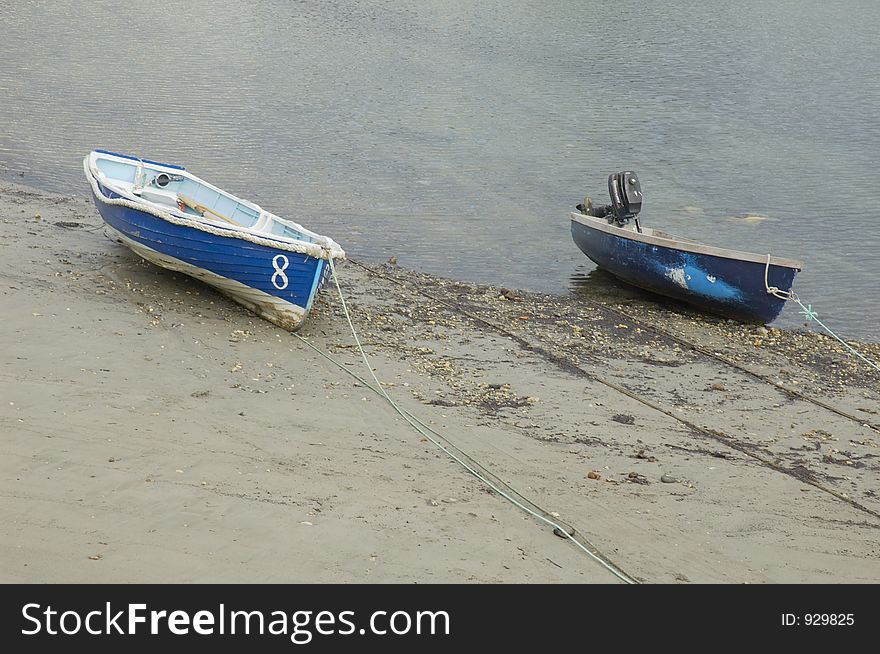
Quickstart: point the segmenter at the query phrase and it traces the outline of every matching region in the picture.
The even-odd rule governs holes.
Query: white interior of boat
[[[145,203],[174,216],[192,219],[286,241],[335,245],[331,239],[313,232],[292,221],[281,218],[246,200],[241,199],[210,184],[179,167],[94,151],[89,158],[89,168],[98,181],[123,197],[136,202]]]

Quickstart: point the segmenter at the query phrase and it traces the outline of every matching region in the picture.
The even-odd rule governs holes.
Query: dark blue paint
[[[151,214],[124,206],[107,204],[95,198],[97,208],[106,223],[129,238],[163,254],[246,285],[309,310],[315,295],[326,278],[326,261],[302,254],[265,246],[232,237],[217,236],[191,227],[173,224]],[[276,269],[273,265],[273,258],[279,254],[284,255],[290,263],[284,272],[288,279],[287,288],[278,290],[271,281]],[[120,197],[102,186],[101,190],[109,197]]]
[[[572,237],[579,248],[597,265],[625,281],[641,288],[685,302],[707,311],[750,323],[769,323],[779,315],[785,302],[766,292],[764,282],[765,264],[685,251],[645,243],[627,237],[622,229],[620,235],[607,233],[572,220]],[[797,269],[783,266],[771,265],[768,274],[769,284],[786,292],[791,288]]]

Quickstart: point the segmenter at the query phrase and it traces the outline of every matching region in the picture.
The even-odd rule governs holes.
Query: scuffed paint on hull
[[[785,301],[767,293],[764,283],[765,263],[685,251],[638,240],[634,232],[621,228],[597,229],[572,218],[572,238],[583,253],[599,266],[622,280],[639,287],[695,306],[703,310],[750,323],[769,323],[778,316],[784,305]],[[798,268],[771,264],[768,272],[769,284],[783,290],[790,290]]]

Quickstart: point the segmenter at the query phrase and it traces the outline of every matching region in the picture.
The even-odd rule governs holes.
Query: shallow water
[[[395,254],[400,264],[447,276],[563,294],[608,280],[587,274],[594,268],[570,239],[568,211],[587,194],[602,197],[607,174],[626,167],[639,172],[646,200],[642,215],[645,224],[712,244],[802,259],[806,264],[794,289],[844,335],[877,340],[880,297],[875,281],[880,264],[876,194],[880,148],[880,4],[872,0],[779,0],[635,2],[402,1],[156,0],[150,3],[19,0],[0,4],[0,176],[55,190],[86,194],[80,158],[95,146],[181,164],[213,183],[334,237],[353,255],[379,260]],[[784,327],[803,324],[798,312],[788,307],[778,323]]]

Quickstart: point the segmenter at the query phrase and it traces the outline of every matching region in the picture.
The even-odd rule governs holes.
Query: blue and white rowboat
[[[583,253],[599,266],[624,281],[649,291],[679,300],[709,312],[752,323],[769,323],[777,317],[791,293],[794,277],[804,267],[800,261],[707,245],[642,226],[637,216],[642,204],[641,188],[636,173],[625,171],[609,177],[609,191],[612,198],[612,205],[593,207],[589,197],[570,215],[573,240]]]
[[[281,218],[204,181],[177,165],[166,164],[96,149],[84,158],[84,170],[109,236],[121,242],[145,259],[161,267],[186,274],[209,284],[255,313],[285,329],[296,330],[301,327],[312,306],[315,296],[327,277],[328,260],[345,258],[345,252],[333,240],[310,231],[296,223]]]

